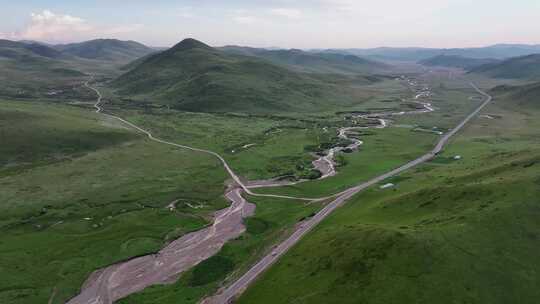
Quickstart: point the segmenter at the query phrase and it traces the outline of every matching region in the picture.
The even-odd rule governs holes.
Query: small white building
[[[461,155],[457,155],[453,157],[454,160],[458,160],[462,159],[462,156]]]

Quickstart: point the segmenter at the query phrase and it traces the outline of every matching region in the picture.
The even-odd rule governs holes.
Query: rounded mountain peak
[[[186,38],[174,46],[173,47],[172,49],[177,50],[188,50],[198,48],[209,49],[213,49],[210,46],[202,42],[192,38]]]

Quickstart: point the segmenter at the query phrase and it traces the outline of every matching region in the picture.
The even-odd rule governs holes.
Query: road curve
[[[252,192],[235,173],[230,167],[223,157],[217,153],[209,150],[201,149],[183,145],[167,141],[154,137],[152,133],[118,116],[106,113],[103,112],[103,108],[101,107],[102,97],[101,92],[89,84],[92,78],[84,83],[84,86],[95,92],[98,97],[93,106],[96,112],[118,120],[127,125],[143,133],[151,140],[159,143],[177,147],[193,151],[205,153],[212,155],[219,159],[228,173],[238,186],[242,188],[244,192],[252,196],[265,197],[281,198],[298,200],[309,201],[319,201],[327,198],[307,198],[268,194],[260,194]]]
[[[223,304],[230,303],[247,288],[250,284],[254,282],[259,275],[265,271],[304,236],[337,208],[341,206],[350,198],[359,192],[386,179],[432,159],[437,154],[441,151],[448,142],[450,138],[458,132],[492,100],[491,96],[480,89],[471,82],[470,84],[477,92],[485,97],[484,102],[479,106],[454,128],[439,140],[433,149],[426,154],[408,163],[393,170],[368,181],[339,193],[333,201],[328,204],[312,218],[306,221],[295,230],[295,232],[284,241],[275,247],[270,253],[265,256],[236,281],[213,296],[203,300],[202,304]]]

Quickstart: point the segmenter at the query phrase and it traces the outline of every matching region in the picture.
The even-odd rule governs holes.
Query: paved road
[[[450,138],[458,132],[492,100],[492,97],[471,83],[471,85],[477,92],[486,97],[484,102],[471,113],[453,129],[440,139],[432,151],[402,166],[366,182],[346,190],[338,194],[336,198],[313,217],[298,227],[296,231],[288,238],[273,249],[272,252],[264,257],[235,282],[212,297],[206,299],[201,303],[208,304],[223,304],[230,303],[248,287],[255,279],[275,262],[304,236],[337,208],[341,206],[350,198],[359,192],[386,179],[432,159],[437,154],[441,151],[448,142]]]

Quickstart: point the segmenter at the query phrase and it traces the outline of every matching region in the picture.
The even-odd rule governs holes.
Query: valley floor
[[[502,303],[512,299],[536,299],[538,265],[534,258],[538,227],[534,219],[538,194],[536,117],[540,114],[506,107],[499,100],[482,113],[492,118],[480,117],[452,142],[444,154],[414,170],[384,181],[395,186],[383,190],[378,185],[353,198],[289,252],[240,299],[240,303],[297,303],[360,302],[379,303],[432,302],[443,294],[450,300]],[[154,253],[187,233],[209,227],[214,212],[229,205],[223,194],[231,179],[214,156],[157,144],[115,120],[80,107],[29,101],[3,101],[1,112],[0,152],[1,254],[0,303],[63,303],[77,294],[85,279],[95,270],[130,258]],[[395,79],[365,86],[365,96],[355,105],[318,115],[276,115],[212,114],[182,112],[161,108],[140,110],[122,108],[115,102],[105,108],[167,140],[218,152],[246,180],[282,177],[293,179],[312,178],[314,153],[339,143],[338,130],[352,122],[343,118],[354,112],[410,109],[410,87]],[[417,79],[433,88],[435,112],[393,118],[390,128],[364,130],[359,136],[364,143],[359,152],[339,154],[336,159],[339,175],[291,186],[256,189],[260,193],[315,197],[336,193],[411,160],[430,150],[441,132],[446,132],[481,102],[467,81],[426,74]],[[324,204],[276,198],[248,197],[256,206],[256,214],[243,220],[247,231],[225,245],[218,253],[185,272],[171,285],[155,285],[123,299],[118,303],[196,303],[237,278],[303,221],[313,216]],[[493,292],[506,287],[505,293]]]

